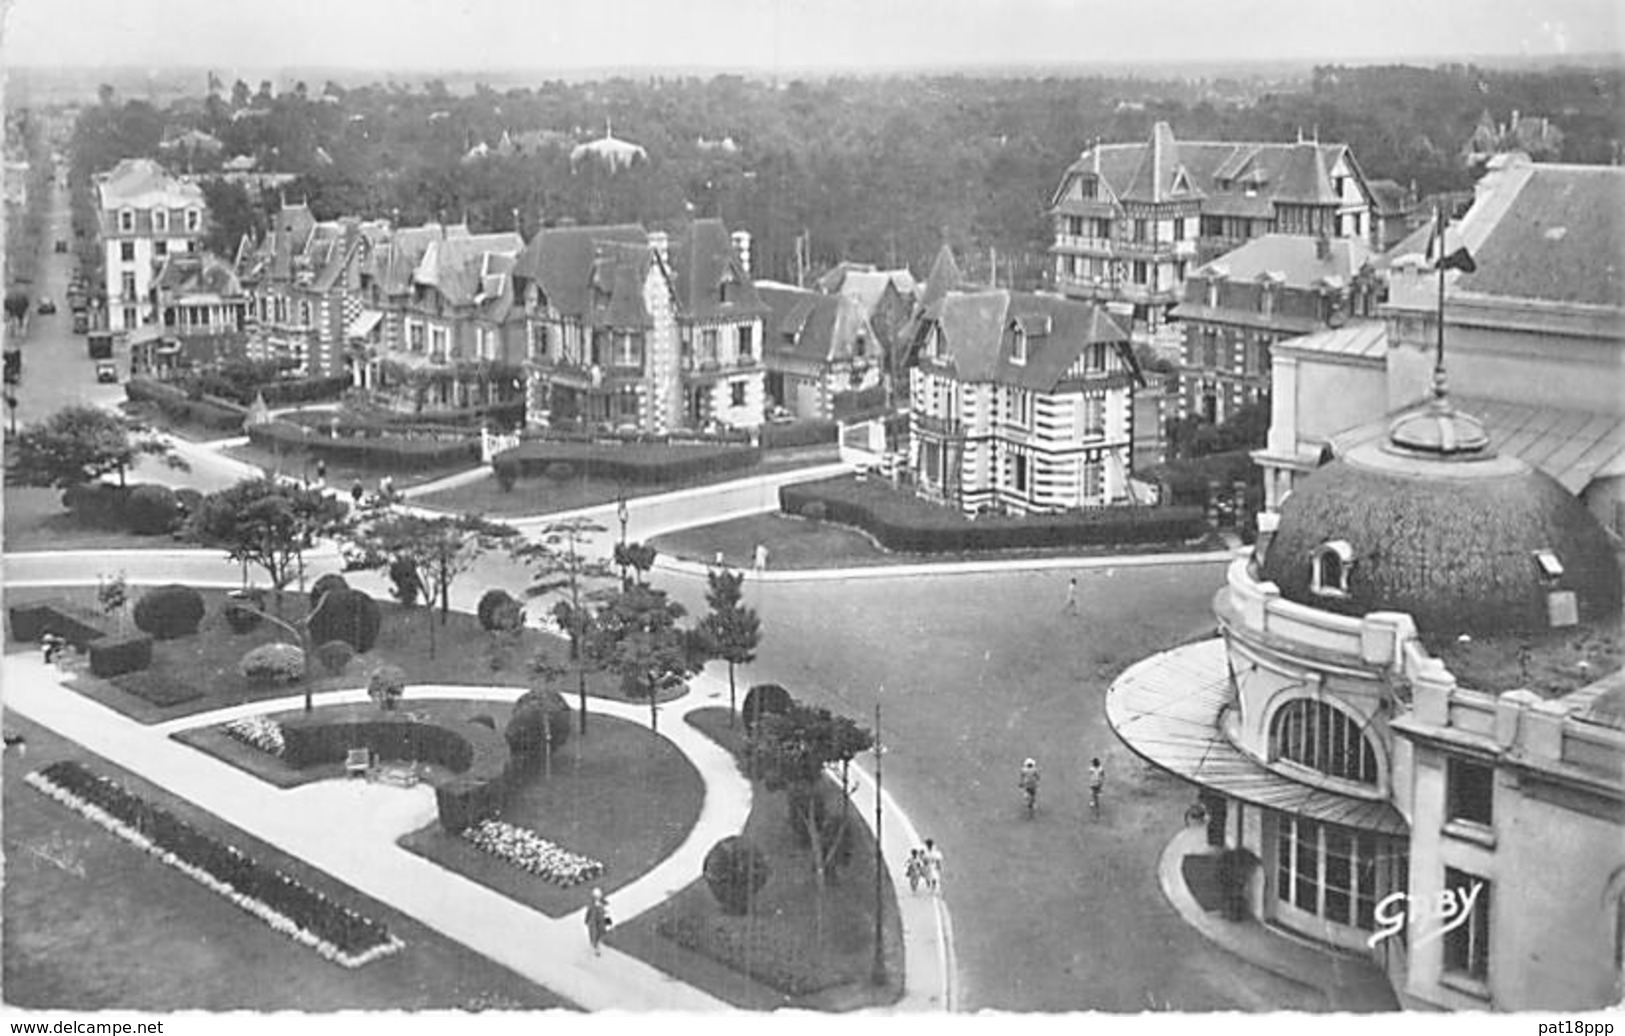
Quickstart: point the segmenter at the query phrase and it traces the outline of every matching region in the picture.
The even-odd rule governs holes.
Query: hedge
[[[160,535],[171,531],[181,515],[176,493],[168,487],[154,484],[142,484],[132,488],[124,503],[124,518],[130,531],[138,535]]]
[[[400,948],[401,944],[384,926],[354,912],[275,869],[260,863],[233,846],[217,839],[71,760],[62,760],[29,775],[29,782],[109,827],[122,837],[146,848],[280,930],[342,964],[354,967]],[[92,806],[105,820],[85,811]]]
[[[748,913],[755,898],[769,878],[770,868],[765,854],[750,841],[742,836],[728,836],[716,843],[703,860],[702,873],[712,894],[725,913],[739,915]]]
[[[454,776],[436,784],[436,797],[441,823],[452,834],[500,812],[507,790],[509,755],[505,739],[483,725],[471,722],[457,724],[456,729],[433,722],[419,722],[408,717],[367,711],[364,718],[352,710],[346,719],[318,716],[299,716],[283,721],[284,759],[295,768],[345,761],[350,750],[365,747],[381,759],[431,763],[454,772]]]
[[[491,463],[499,478],[533,477],[544,474],[551,464],[570,464],[581,477],[648,485],[684,482],[722,472],[741,470],[756,466],[762,451],[757,447],[732,445],[674,444],[606,444],[532,440],[497,455]]]
[[[109,528],[121,528],[125,525],[126,505],[134,487],[122,486],[99,482],[69,487],[61,494],[61,503],[80,524]]]
[[[142,377],[132,377],[125,382],[126,397],[133,402],[152,404],[172,420],[199,425],[215,430],[235,430],[241,428],[248,414],[247,408],[214,398],[193,400],[183,390],[154,379]]]
[[[308,629],[313,642],[320,643],[335,640],[346,641],[360,655],[371,650],[378,638],[382,621],[381,612],[376,602],[363,591],[345,588],[329,592],[320,608],[309,620]]]
[[[252,404],[256,396],[263,397],[268,407],[281,407],[304,402],[336,400],[352,385],[352,379],[345,374],[321,378],[283,379],[259,384],[246,393],[247,398],[239,400],[245,404]]]
[[[248,426],[247,433],[254,445],[274,451],[308,450],[332,462],[364,467],[418,470],[478,462],[479,456],[478,436],[415,437],[397,436],[366,438],[350,436],[332,437],[305,431],[302,426],[281,421],[271,421]]]
[[[58,635],[79,650],[87,650],[94,641],[108,635],[109,631],[101,625],[102,619],[94,613],[64,601],[58,601],[13,606],[10,610],[11,637],[19,641],[38,641],[47,633]]]
[[[837,421],[814,419],[778,424],[769,423],[761,428],[761,445],[764,450],[793,448],[812,445],[835,444],[838,440],[839,425]]]
[[[127,673],[115,679],[114,684],[121,690],[158,707],[169,707],[194,701],[204,697],[204,690],[179,681],[170,676],[149,670],[141,670],[133,673]]]
[[[776,714],[781,715],[789,710],[794,703],[793,695],[781,685],[769,683],[752,686],[747,693],[741,707],[741,717],[746,733],[751,733],[763,714]]]
[[[1193,507],[1104,507],[1025,517],[986,517],[972,521],[950,507],[926,503],[878,482],[843,477],[821,481],[781,486],[779,493],[781,511],[799,516],[812,503],[823,502],[828,520],[864,529],[889,550],[924,554],[1120,544],[1175,543],[1199,537],[1206,528],[1201,510]]]
[[[90,669],[95,676],[106,678],[146,669],[150,665],[152,657],[152,638],[145,634],[128,634],[121,636],[107,636],[91,642],[89,649]]]
[[[409,430],[431,433],[439,432],[465,435],[485,424],[498,429],[509,429],[522,424],[525,418],[525,402],[519,401],[485,407],[439,409],[417,413],[407,413],[378,409],[361,413],[342,411],[337,414],[341,431],[350,433],[395,434]],[[282,419],[292,423],[328,429],[335,412],[311,410],[285,414]]]

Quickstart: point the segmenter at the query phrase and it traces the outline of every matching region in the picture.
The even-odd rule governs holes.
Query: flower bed
[[[231,738],[275,756],[281,756],[285,750],[285,742],[281,726],[274,720],[264,716],[252,715],[228,721],[222,727],[223,732]]]
[[[462,833],[464,838],[480,849],[561,887],[567,888],[602,876],[605,868],[601,862],[570,852],[539,836],[534,831],[499,821],[486,819],[467,828]]]
[[[791,996],[806,996],[857,979],[824,966],[805,931],[792,931],[768,918],[754,916],[746,918],[684,915],[662,919],[657,926],[658,934],[686,948],[708,956],[754,979]]]
[[[403,944],[385,928],[274,869],[260,864],[234,847],[201,832],[161,808],[155,807],[108,779],[95,775],[74,761],[64,760],[28,774],[25,782],[129,842],[149,852],[290,937],[345,967],[355,968],[402,949]]]

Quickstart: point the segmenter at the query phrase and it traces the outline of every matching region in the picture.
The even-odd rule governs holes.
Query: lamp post
[[[877,697],[875,708],[875,757],[876,761],[874,811],[874,855],[875,859],[874,890],[875,897],[874,908],[873,958],[870,977],[873,985],[886,985],[887,979],[883,942],[884,932],[884,859],[882,831],[882,788],[883,748],[881,738],[881,705]]]
[[[626,555],[627,529],[629,514],[624,488],[618,494],[616,513],[620,529],[619,548],[616,552],[616,558],[623,590],[627,587],[627,579],[626,570],[627,566]]]

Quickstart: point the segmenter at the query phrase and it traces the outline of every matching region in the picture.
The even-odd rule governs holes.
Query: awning
[[[1301,783],[1273,771],[1242,753],[1225,737],[1220,726],[1224,708],[1232,701],[1223,639],[1215,638],[1156,655],[1129,668],[1112,684],[1106,699],[1107,720],[1118,737],[1144,759],[1196,784],[1258,806],[1360,830],[1393,835],[1408,834],[1408,827],[1391,802],[1344,795]]]
[[[372,310],[364,310],[347,325],[346,334],[348,338],[366,338],[382,320],[384,316],[383,312]]]

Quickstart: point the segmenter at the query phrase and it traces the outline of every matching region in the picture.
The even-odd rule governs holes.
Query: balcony
[[[1057,233],[1052,251],[1087,253],[1107,255],[1113,251],[1113,241],[1107,238]]]
[[[940,417],[915,410],[913,414],[913,428],[920,433],[943,439],[963,439],[967,434],[967,429],[963,422],[955,418]]]
[[[684,378],[693,381],[706,381],[756,369],[760,363],[754,355],[730,358],[704,358],[692,356],[686,356],[681,359],[680,371]]]

